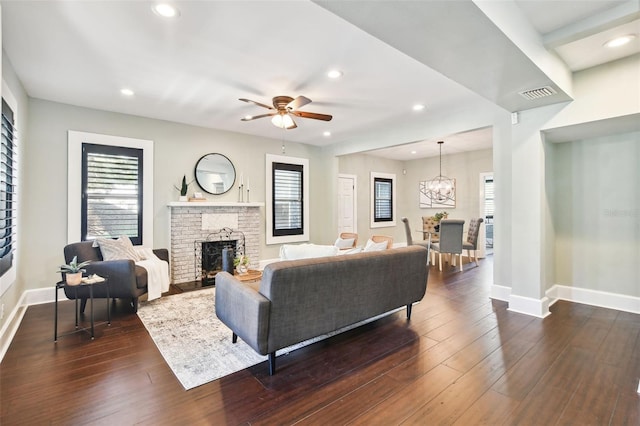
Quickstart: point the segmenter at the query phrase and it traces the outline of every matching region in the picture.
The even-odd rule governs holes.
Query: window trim
[[[309,173],[309,159],[268,154],[266,154],[265,180],[266,188],[266,244],[268,245],[309,241]],[[302,166],[303,170],[303,234],[291,235],[275,236],[273,230],[273,176],[272,172],[273,168],[273,163],[282,163]]]
[[[143,224],[142,245],[149,248],[153,248],[153,159],[153,148],[154,144],[153,140],[136,139],[132,138],[91,133],[68,130],[68,207],[67,244],[81,241],[81,204],[82,182],[82,143],[116,146],[143,149],[143,192],[144,196],[142,205],[143,211]]]
[[[18,188],[18,193],[16,198],[13,202],[15,205],[16,218],[14,219],[15,235],[15,247],[12,266],[0,277],[0,295],[4,294],[16,281],[17,277],[17,267],[19,260],[20,212],[20,203],[22,196],[19,188],[21,184],[20,178],[22,174],[21,170],[22,164],[21,148],[18,146],[17,157],[16,175],[14,179],[15,184]],[[1,96],[12,110],[14,114],[14,128],[18,134],[20,128],[19,125],[20,115],[19,117],[18,103],[15,97],[4,80],[2,78],[1,89]]]
[[[370,228],[396,227],[396,205],[397,207],[396,175],[387,173],[375,172],[370,172]],[[375,182],[376,178],[386,179],[391,180],[392,186],[392,221],[375,221]]]

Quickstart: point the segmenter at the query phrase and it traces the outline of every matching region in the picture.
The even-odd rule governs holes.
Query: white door
[[[340,174],[338,177],[338,235],[342,232],[357,232],[356,209],[356,187],[357,181],[355,175],[350,175]]]

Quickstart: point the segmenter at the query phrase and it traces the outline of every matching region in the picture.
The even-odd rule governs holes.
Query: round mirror
[[[214,153],[210,153],[201,157],[196,164],[195,169],[195,176],[197,184],[206,192],[212,194],[221,194],[225,193],[231,189],[235,181],[236,176],[234,167],[230,160],[225,155]]]

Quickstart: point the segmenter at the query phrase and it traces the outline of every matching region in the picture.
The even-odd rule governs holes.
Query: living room
[[[544,67],[551,56],[540,42],[533,48],[525,43],[518,46],[534,58],[536,69],[542,68],[553,77],[548,79],[569,99],[532,108],[509,109],[480,90],[475,102],[458,104],[447,110],[429,111],[417,122],[395,115],[383,130],[365,131],[335,143],[294,141],[296,129],[282,133],[268,122],[239,123],[243,114],[234,114],[228,119],[240,124],[251,124],[253,134],[142,116],[127,110],[79,106],[65,102],[64,97],[52,101],[29,94],[6,46],[14,42],[15,32],[6,33],[8,9],[16,6],[3,2],[2,97],[9,92],[15,102],[20,147],[20,213],[15,278],[1,287],[0,337],[4,349],[10,342],[11,330],[17,327],[21,313],[30,305],[51,302],[63,248],[68,242],[68,130],[153,140],[152,238],[143,244],[150,247],[170,247],[170,210],[167,206],[179,197],[175,188],[184,174],[191,181],[195,164],[204,153],[217,152],[230,158],[238,172],[251,182],[251,201],[265,202],[267,188],[265,187],[265,156],[271,153],[310,160],[310,243],[332,244],[337,234],[337,178],[339,174],[358,175],[358,231],[365,238],[381,231],[400,243],[406,240],[399,219],[395,227],[372,229],[369,227],[369,180],[371,171],[395,174],[397,180],[397,219],[404,215],[417,227],[419,218],[435,210],[421,209],[418,204],[418,182],[438,175],[437,155],[414,160],[389,160],[370,154],[391,146],[444,139],[443,174],[457,179],[460,205],[450,211],[455,216],[467,219],[479,213],[476,197],[479,172],[493,172],[496,178],[496,221],[494,250],[492,298],[508,302],[511,310],[541,318],[549,315],[550,304],[559,299],[640,314],[640,269],[637,266],[640,236],[638,230],[640,171],[634,166],[640,162],[640,55],[638,53],[573,72],[565,66],[560,74]],[[449,154],[446,136],[491,128],[492,148],[463,154]],[[260,260],[277,259],[280,246],[265,243],[266,223],[260,223]],[[519,40],[512,27],[496,16],[489,5],[482,11],[493,18],[497,27]],[[386,39],[418,62],[428,60],[404,45],[402,40]],[[238,199],[237,188],[208,200],[234,202]],[[318,112],[332,112],[331,99],[318,100]],[[250,94],[240,91],[232,99],[214,99],[212,103],[240,103],[237,99]],[[255,100],[263,102],[280,93],[264,93]],[[450,70],[448,78],[464,81],[464,76]],[[341,19],[356,20],[346,6]],[[474,68],[460,59],[452,68]],[[632,2],[615,2],[615,6],[633,7]],[[365,31],[375,32],[365,22],[358,23]],[[261,125],[266,136],[254,134]],[[392,99],[380,99],[379,109]],[[393,25],[383,29],[393,33]]]

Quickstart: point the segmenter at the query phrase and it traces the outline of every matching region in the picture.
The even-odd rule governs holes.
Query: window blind
[[[273,162],[273,236],[294,235],[303,234],[303,166],[296,164],[277,163]]]
[[[3,98],[2,100],[1,129],[0,154],[0,276],[4,275],[12,266],[16,243],[17,191],[17,187],[16,183],[17,173],[17,158],[16,141],[17,139],[13,112]]]
[[[484,209],[486,217],[493,217],[494,213],[494,183],[493,178],[486,178],[484,182]]]
[[[116,237],[123,235],[129,236],[134,244],[142,244],[142,150],[138,149],[89,144],[84,143],[82,147],[83,151],[82,240]]]
[[[376,222],[393,221],[392,208],[392,180],[390,179],[376,177],[374,180],[374,221]]]

